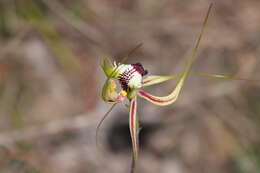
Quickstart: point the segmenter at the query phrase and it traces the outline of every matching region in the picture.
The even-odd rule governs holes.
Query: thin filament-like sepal
[[[133,161],[132,165],[132,169],[133,171],[136,167],[137,162],[138,158],[138,143],[138,139],[139,123],[137,115],[137,99],[135,96],[132,100],[131,98],[130,104],[129,121],[129,126],[131,138],[132,143]]]
[[[180,74],[171,75],[165,76],[155,75],[149,76],[144,79],[143,79],[142,83],[142,87],[145,87],[153,85],[162,83],[169,80],[182,77],[184,75],[180,73]],[[219,74],[202,73],[198,73],[194,72],[196,73],[189,73],[188,76],[192,76],[209,77],[223,79],[239,80],[244,81],[252,82],[256,82],[258,80],[249,79],[241,77],[227,75]]]
[[[142,87],[150,86],[153,85],[161,83],[175,78],[181,77],[184,74],[177,74],[175,75],[161,76],[157,75],[153,75],[149,76],[142,80]]]
[[[195,74],[190,74],[193,75],[207,77],[217,78],[224,79],[238,80],[250,82],[256,82],[259,80],[255,80],[241,77],[227,75],[217,74],[201,73],[193,73]]]
[[[96,137],[95,135],[96,147],[97,151],[100,152],[101,151],[100,148],[98,141],[98,137],[100,128],[102,124],[112,110],[113,110],[117,103],[114,103],[110,108],[104,115],[100,121],[99,122],[96,128]]]
[[[163,106],[171,104],[176,101],[178,97],[181,90],[182,89],[186,79],[190,72],[190,69],[192,65],[194,60],[196,59],[199,45],[203,34],[205,29],[206,24],[209,16],[210,11],[212,7],[212,4],[210,4],[208,11],[203,23],[197,40],[195,46],[189,59],[186,65],[185,64],[183,75],[181,75],[181,77],[174,90],[167,96],[162,97],[154,96],[141,90],[138,93],[139,96],[153,103],[158,105]]]

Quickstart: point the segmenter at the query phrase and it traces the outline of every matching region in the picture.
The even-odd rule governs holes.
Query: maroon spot
[[[148,71],[144,69],[141,63],[134,63],[136,64],[131,64],[135,70],[141,74],[143,76],[148,74]]]

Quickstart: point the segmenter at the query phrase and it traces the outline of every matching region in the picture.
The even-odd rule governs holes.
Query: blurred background
[[[95,129],[102,116],[110,106],[101,100],[100,93],[105,77],[100,67],[102,57],[107,56],[114,60],[118,61],[139,43],[144,45],[128,59],[127,63],[141,62],[150,74],[168,75],[180,72],[190,54],[210,2],[214,3],[197,58],[191,71],[232,75],[258,80],[260,73],[260,19],[260,0],[245,1],[241,0],[220,0],[216,1],[204,0],[191,1],[187,0],[115,0],[111,1],[99,0],[0,0],[0,7],[0,173],[105,173],[130,172],[131,152],[128,124],[128,112],[123,105],[117,106],[103,125],[99,139],[103,149],[101,157],[97,154],[95,147]],[[260,173],[260,82],[237,81],[190,76],[176,104],[165,107],[158,107],[140,99],[138,101],[138,111],[141,121],[140,158],[137,172],[148,173]],[[176,79],[166,83],[147,88],[149,92],[158,95],[166,95],[176,86]]]

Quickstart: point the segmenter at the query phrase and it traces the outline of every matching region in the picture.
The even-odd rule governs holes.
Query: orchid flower
[[[190,69],[193,62],[197,55],[198,47],[202,37],[209,15],[212,5],[211,3],[208,10],[207,14],[202,25],[199,35],[191,56],[188,60],[184,68],[183,72],[179,74],[166,76],[152,75],[147,75],[148,71],[139,63],[132,64],[114,63],[112,64],[108,57],[104,58],[102,67],[105,74],[107,78],[103,87],[102,94],[102,98],[105,102],[113,104],[112,106],[102,119],[98,125],[96,132],[97,133],[101,124],[109,113],[110,113],[116,104],[121,103],[125,100],[129,100],[130,104],[128,107],[129,109],[129,125],[130,133],[132,144],[133,158],[132,167],[132,172],[134,172],[136,165],[138,157],[138,145],[139,123],[137,113],[137,98],[138,96],[156,105],[161,106],[165,106],[174,103],[177,99],[181,91],[186,80],[189,75],[203,76],[228,79],[241,80],[246,80],[251,81],[248,79],[235,77],[231,76],[215,74],[197,73],[190,73]],[[175,78],[179,78],[177,85],[173,91],[169,95],[161,97],[162,96],[155,96],[143,90],[145,87],[161,83]],[[121,85],[119,93],[117,92],[117,88],[116,81]],[[132,53],[142,45],[140,44],[127,56],[126,56],[124,60]],[[96,135],[96,141],[97,139],[97,134]]]

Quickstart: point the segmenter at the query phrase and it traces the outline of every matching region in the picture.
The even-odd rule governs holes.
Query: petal
[[[194,48],[193,49],[192,53],[186,65],[185,64],[183,75],[181,75],[181,77],[175,89],[167,96],[162,97],[154,96],[141,90],[138,93],[139,96],[153,103],[158,105],[163,106],[171,104],[176,101],[181,90],[184,84],[186,79],[189,74],[191,66],[192,65],[194,60],[196,59],[199,46],[202,36],[204,32],[205,28],[209,15],[210,11],[212,7],[212,4],[211,4],[208,10],[205,18],[203,23],[197,40]]]
[[[153,85],[161,83],[171,79],[177,78],[182,76],[184,74],[175,74],[177,75],[161,76],[157,75],[149,76],[142,80],[142,87],[150,86]]]
[[[133,49],[129,52],[127,56],[123,57],[121,63],[117,64],[114,61],[113,65],[115,66],[112,66],[112,64],[109,58],[108,57],[104,57],[103,60],[102,68],[104,72],[108,78],[117,78],[119,75],[118,71],[117,71],[120,64],[124,63],[129,57],[130,56],[137,50],[142,46],[142,43],[139,44]]]
[[[181,89],[183,85],[183,78],[184,74],[175,74],[177,75],[163,76],[150,76],[143,80],[143,87],[146,86],[148,86],[160,83],[174,78],[178,78],[181,77],[181,79],[177,85],[177,86],[173,92],[170,95],[163,97],[154,96],[142,90],[139,90],[138,93],[139,96],[149,101],[154,104],[162,106],[171,104],[172,103],[176,100]],[[189,73],[188,75],[200,76],[216,78],[225,79],[237,80],[241,80],[251,82],[257,82],[257,80],[255,80],[239,77],[226,75],[218,74],[198,73]]]
[[[171,79],[178,78],[179,78],[184,74],[174,74],[176,75],[161,76],[157,75],[149,76],[144,79],[143,79],[142,83],[142,87],[150,86],[153,85],[161,83],[167,81]],[[254,80],[241,77],[232,76],[220,74],[201,73],[190,73],[187,75],[192,76],[197,76],[208,77],[224,79],[239,80],[241,80],[251,82],[255,82],[258,80]]]
[[[139,44],[135,46],[132,50],[130,50],[128,54],[122,58],[121,63],[123,63],[135,52],[143,45],[143,43],[139,43]]]
[[[224,79],[239,80],[251,82],[256,82],[259,80],[255,80],[246,78],[233,76],[218,74],[201,73],[200,73],[195,73],[190,75],[202,76],[207,77],[217,78]]]
[[[138,93],[139,96],[152,103],[156,105],[163,106],[165,106],[171,104],[176,101],[177,97],[178,97],[178,93],[175,93],[171,94],[168,96],[161,97],[155,96],[146,92],[142,90],[139,90]],[[174,91],[176,91],[175,89]]]
[[[131,138],[132,144],[133,157],[132,170],[134,170],[136,166],[138,158],[138,137],[139,127],[139,123],[137,115],[137,100],[135,96],[130,102],[130,106],[129,121],[129,125]]]

